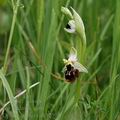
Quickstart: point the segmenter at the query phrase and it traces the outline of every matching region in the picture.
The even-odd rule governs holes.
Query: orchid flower
[[[76,78],[79,77],[79,73],[83,72],[88,73],[87,69],[81,64],[79,63],[77,57],[77,53],[76,49],[72,47],[69,55],[68,59],[63,59],[65,66],[63,70],[64,72],[64,74],[66,81],[71,82],[75,81]]]
[[[83,41],[85,45],[86,44],[86,40],[85,31],[84,24],[81,17],[79,15],[72,7],[70,7],[72,11],[72,13],[68,8],[64,7],[61,7],[61,11],[68,17],[69,17],[69,21],[64,29],[66,32],[71,33],[78,33],[78,34]]]

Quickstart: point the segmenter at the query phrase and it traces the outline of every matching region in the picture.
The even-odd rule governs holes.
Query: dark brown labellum
[[[67,64],[69,65],[66,65],[67,71],[72,71],[70,70],[74,69],[72,65],[71,64]]]
[[[76,79],[77,78],[79,77],[79,70],[74,68],[71,64],[69,64],[66,66],[67,70],[65,72],[65,78],[67,82],[74,82]]]
[[[68,23],[66,26],[66,29],[71,29],[71,27]]]

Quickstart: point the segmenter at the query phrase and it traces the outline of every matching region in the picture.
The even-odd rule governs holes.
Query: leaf
[[[15,120],[19,120],[18,110],[16,100],[15,100],[11,89],[8,82],[7,83],[7,79],[6,79],[2,70],[0,70],[0,78],[2,81],[3,85],[7,92],[11,105],[13,112],[13,114],[15,118]]]

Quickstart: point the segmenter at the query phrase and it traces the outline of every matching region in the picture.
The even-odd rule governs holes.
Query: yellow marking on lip
[[[72,62],[65,59],[63,59],[64,64],[68,65],[66,64],[72,64]]]

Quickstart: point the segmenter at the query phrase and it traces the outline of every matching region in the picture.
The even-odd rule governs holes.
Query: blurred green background
[[[120,120],[120,49],[120,0],[19,0],[0,0],[0,68],[3,68],[4,72],[0,71],[0,119],[5,120]],[[64,28],[68,21],[68,19],[61,12],[61,6],[73,7],[82,18],[85,26],[87,41],[87,46],[85,55],[85,60],[83,64],[88,70],[88,74],[82,74],[78,80],[80,83],[80,94],[76,92],[77,80],[73,83],[65,83],[63,80],[63,76],[62,69],[64,66],[62,59],[67,58],[71,47],[82,43],[76,42],[79,38],[74,34],[65,33]],[[78,94],[79,100],[75,103],[74,98]],[[37,85],[30,89],[30,86],[36,83],[38,83]],[[10,104],[4,107],[4,106],[10,99]],[[24,94],[20,95],[23,90],[27,90]],[[12,97],[16,95],[19,95],[18,99]],[[81,50],[77,52],[81,55]]]

